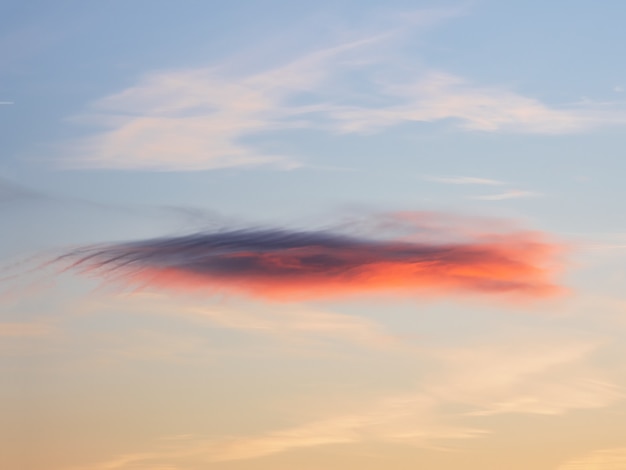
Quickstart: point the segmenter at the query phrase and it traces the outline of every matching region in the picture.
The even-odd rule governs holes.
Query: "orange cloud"
[[[463,240],[458,240],[462,230],[439,236],[440,242],[406,238],[365,238],[326,231],[296,231],[281,229],[250,229],[206,233],[87,248],[69,253],[73,268],[134,288],[152,288],[177,292],[203,291],[208,293],[225,292],[275,300],[302,300],[376,293],[391,293],[397,295],[445,295],[458,292],[470,292],[488,294],[513,294],[529,298],[551,295],[561,290],[552,280],[556,266],[555,257],[561,248],[540,233],[522,231],[494,234],[462,234]]]

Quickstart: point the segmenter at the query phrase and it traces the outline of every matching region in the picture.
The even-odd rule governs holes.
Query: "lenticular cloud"
[[[445,295],[461,292],[488,294],[511,294],[526,297],[541,297],[558,292],[559,288],[552,281],[555,266],[554,257],[560,248],[537,232],[514,231],[509,233],[464,235],[464,240],[459,240],[458,232],[426,241],[408,237],[397,238],[363,237],[330,231],[302,231],[283,229],[242,229],[204,233],[82,248],[65,255],[64,260],[71,260],[71,268],[120,284],[126,288],[155,289],[179,292],[203,291],[209,294],[220,292],[278,300],[302,300],[377,293],[390,293],[396,295]]]

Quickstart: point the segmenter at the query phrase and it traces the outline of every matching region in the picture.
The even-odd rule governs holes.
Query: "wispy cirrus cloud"
[[[215,454],[216,460],[234,460],[254,458],[303,447],[355,442],[371,439],[431,449],[449,449],[449,442],[461,439],[479,438],[490,433],[489,429],[463,424],[468,418],[507,413],[558,415],[574,410],[599,408],[611,405],[624,398],[624,394],[617,386],[594,371],[586,370],[585,362],[598,345],[581,341],[573,341],[569,344],[553,345],[541,344],[537,351],[528,351],[505,345],[491,345],[482,349],[450,350],[443,351],[447,357],[441,365],[445,369],[450,360],[456,366],[435,377],[430,377],[423,381],[418,392],[384,398],[362,413],[348,414],[253,438],[243,438],[227,444]],[[445,409],[451,405],[471,407],[477,411],[451,413]],[[433,350],[426,353],[436,356],[442,352]]]
[[[626,448],[612,448],[593,451],[587,455],[570,461],[559,466],[557,470],[620,470],[626,467]]]
[[[175,292],[224,292],[276,300],[297,300],[377,293],[408,295],[451,294],[461,292],[488,294],[511,294],[529,298],[540,297],[557,293],[560,289],[552,280],[556,266],[555,257],[560,248],[558,244],[548,241],[545,235],[529,231],[483,233],[463,236],[461,230],[440,233],[437,241],[412,240],[406,237],[357,236],[327,230],[307,231],[279,228],[230,230],[82,248],[69,253],[60,259],[71,262],[71,268],[90,275],[119,282],[124,287],[165,289]]]
[[[226,438],[208,438],[200,436],[184,436],[161,442],[158,450],[128,454],[88,467],[92,470],[116,469],[121,470],[157,468],[154,465],[172,465],[174,469],[180,461],[211,463],[257,459],[289,451],[304,450],[329,445],[357,443],[366,440],[375,440],[432,449],[441,449],[444,441],[479,437],[487,432],[482,430],[439,422],[432,414],[430,401],[419,397],[392,397],[373,404],[372,408],[361,413],[339,415],[257,435]]]
[[[398,396],[385,399],[373,404],[372,408],[362,413],[348,414],[313,422],[287,429],[271,432],[261,436],[226,440],[218,443],[212,457],[216,461],[228,461],[258,458],[291,450],[334,444],[354,443],[369,439],[432,449],[441,449],[446,447],[442,442],[453,440],[476,438],[488,433],[487,431],[466,426],[447,423],[433,412],[436,405],[430,398],[421,396]]]
[[[493,201],[515,199],[536,197],[540,194],[532,191],[522,190],[508,190],[500,193],[475,196],[473,196],[472,199],[489,201]]]
[[[202,170],[238,166],[269,164],[291,169],[299,164],[289,157],[281,155],[266,155],[241,142],[243,138],[268,131],[306,126],[306,116],[315,111],[317,107],[289,105],[285,103],[294,95],[312,91],[319,87],[339,59],[345,54],[382,39],[375,36],[316,51],[275,68],[243,76],[234,76],[219,66],[150,73],[137,84],[93,103],[91,112],[76,119],[101,126],[107,130],[74,143],[78,148],[68,163],[77,166],[130,169],[139,168],[158,170]]]
[[[481,438],[491,433],[488,422],[480,421],[482,416],[514,413],[548,415],[560,415],[573,410],[605,407],[615,403],[624,396],[618,388],[595,371],[588,369],[586,363],[599,345],[591,342],[571,340],[567,343],[538,342],[531,350],[527,341],[492,344],[478,348],[435,349],[421,352],[442,360],[440,372],[422,379],[418,390],[379,398],[366,404],[350,405],[344,413],[332,414],[282,428],[226,438],[193,435],[176,437],[158,443],[154,450],[123,455],[88,468],[128,470],[138,468],[154,468],[158,465],[176,465],[186,461],[194,464],[258,459],[291,451],[304,451],[322,446],[374,442],[384,442],[432,450],[450,450],[458,440]],[[622,448],[599,453],[564,466],[562,470],[583,469],[582,463],[621,463]],[[580,387],[587,381],[598,385],[591,388]]]
[[[199,320],[205,320],[228,328],[270,335],[292,340],[299,338],[309,338],[338,340],[365,347],[379,349],[402,345],[399,338],[389,333],[380,325],[373,321],[361,317],[330,312],[303,308],[280,310],[275,308],[267,309],[260,307],[253,311],[240,309],[194,307],[189,310],[189,314]]]
[[[333,110],[333,117],[340,123],[340,129],[345,132],[370,132],[406,122],[434,122],[444,120],[455,120],[461,128],[473,131],[542,134],[562,134],[585,131],[601,126],[626,124],[626,111],[617,104],[611,105],[589,102],[575,103],[567,106],[555,107],[543,103],[537,99],[531,98],[500,87],[475,85],[462,78],[445,72],[430,70],[416,76],[415,81],[400,83],[387,83],[381,86],[381,94],[396,98],[401,104],[371,108],[353,106],[337,107]]]
[[[332,133],[366,133],[379,132],[406,122],[427,123],[447,123],[466,131],[541,134],[558,134],[582,132],[605,126],[626,125],[626,110],[621,103],[598,103],[587,101],[559,105],[549,104],[502,86],[474,84],[471,80],[424,65],[416,67],[414,57],[404,59],[397,53],[397,45],[411,36],[408,31],[421,31],[423,25],[441,21],[459,12],[416,11],[410,28],[400,20],[396,26],[370,33],[353,34],[351,41],[339,41],[333,46],[302,52],[299,56],[275,66],[245,73],[234,63],[195,66],[176,70],[154,70],[127,88],[94,101],[84,113],[72,120],[94,126],[92,134],[64,146],[62,162],[73,167],[189,171],[244,166],[267,165],[288,169],[303,165],[296,155],[265,150],[251,138],[299,128],[316,129]],[[393,55],[382,51],[396,51]]]
[[[183,318],[201,327],[233,329],[245,333],[270,336],[277,339],[300,343],[304,342],[335,341],[368,348],[381,350],[393,348],[400,348],[404,345],[399,337],[386,330],[384,326],[372,320],[355,315],[350,315],[299,305],[266,305],[262,303],[247,304],[234,306],[221,303],[217,305],[207,305],[194,302],[182,302],[178,299],[173,299],[161,293],[147,293],[143,292],[117,296],[112,299],[88,302],[80,307],[81,314],[94,314],[112,310],[124,310],[136,315],[156,315]],[[164,347],[159,354],[163,355]]]
[[[439,352],[443,368],[447,370],[428,387],[428,392],[443,402],[457,402],[471,406],[475,410],[467,412],[468,416],[482,416],[512,413],[559,415],[571,410],[601,408],[623,399],[625,394],[618,386],[591,366],[590,356],[600,348],[600,343],[588,341],[561,341],[554,344],[538,342],[532,351],[526,351],[526,344],[516,344],[516,340],[505,346],[500,344],[466,348],[444,350]]]
[[[462,176],[425,176],[424,179],[431,181],[445,184],[460,185],[487,186],[497,186],[501,187],[509,184],[499,180],[485,178]],[[542,194],[532,191],[511,188],[494,194],[478,195],[469,197],[472,199],[488,201],[494,201],[535,197],[539,196]]]

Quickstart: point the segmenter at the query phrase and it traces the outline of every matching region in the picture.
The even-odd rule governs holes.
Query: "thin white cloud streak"
[[[461,176],[425,176],[424,179],[431,181],[445,184],[460,185],[489,186],[504,186],[508,183],[501,181],[492,179],[475,177]],[[542,195],[533,191],[514,189],[509,189],[498,193],[474,196],[467,196],[471,199],[487,201],[497,201],[515,199],[537,197]]]
[[[626,466],[626,447],[617,448],[598,450],[594,451],[583,457],[572,460],[558,467],[558,470],[623,470]]]
[[[506,183],[501,181],[492,179],[475,177],[463,176],[425,176],[423,179],[430,181],[442,183],[446,184],[461,185],[475,185],[498,186],[505,185]]]
[[[580,250],[593,251],[620,251],[626,248],[626,233],[622,232],[588,233],[575,232],[571,233],[567,233],[568,236],[578,239],[576,245]],[[611,256],[615,255],[611,252]]]
[[[510,190],[495,194],[475,196],[471,197],[472,199],[490,201],[494,201],[514,199],[536,197],[540,194],[535,192],[530,191],[520,190]]]
[[[336,107],[332,113],[334,118],[341,123],[340,130],[344,132],[370,132],[406,122],[434,122],[442,120],[456,120],[462,128],[473,131],[542,134],[560,134],[586,131],[603,125],[626,125],[626,114],[624,110],[596,103],[586,102],[558,108],[547,105],[536,99],[527,97],[505,89],[496,87],[477,86],[460,77],[440,71],[430,71],[412,83],[383,85],[382,94],[402,100],[404,104],[377,108],[351,107]]]
[[[299,128],[313,128],[335,133],[373,133],[407,122],[435,123],[447,121],[467,131],[543,134],[561,134],[588,131],[601,126],[626,124],[626,110],[618,105],[584,102],[563,106],[552,106],[502,87],[477,85],[451,74],[426,68],[415,69],[411,80],[393,78],[406,76],[406,64],[391,63],[389,57],[398,54],[381,54],[380,49],[389,48],[398,40],[403,30],[403,25],[387,31],[305,54],[280,66],[244,75],[231,73],[226,65],[149,73],[135,85],[95,102],[87,113],[73,119],[99,128],[95,133],[81,140],[71,142],[63,151],[65,164],[77,167],[189,171],[244,166],[267,165],[288,169],[303,165],[294,156],[267,153],[247,139],[265,134]],[[359,93],[352,80],[355,73],[371,87],[367,94]],[[434,22],[432,11],[416,12],[416,18],[422,17]],[[378,73],[383,66],[388,72],[384,78]],[[306,94],[306,104],[296,104]],[[414,25],[425,26],[415,19]],[[439,14],[438,22],[447,16]]]
[[[109,130],[74,143],[77,149],[67,163],[79,166],[127,169],[138,168],[158,170],[202,170],[238,166],[270,164],[289,170],[300,165],[288,156],[261,154],[251,146],[240,142],[243,138],[269,131],[311,126],[305,116],[320,109],[315,105],[288,105],[287,100],[300,93],[315,91],[327,77],[343,54],[382,41],[387,35],[382,34],[311,53],[289,63],[266,71],[239,78],[229,76],[219,66],[157,73],[146,76],[139,84],[93,103],[93,112],[78,119],[110,128]]]

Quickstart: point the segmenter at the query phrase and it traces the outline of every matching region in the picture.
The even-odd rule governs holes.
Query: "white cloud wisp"
[[[381,49],[387,50],[399,40],[399,28],[306,53],[281,65],[246,74],[236,74],[226,64],[149,73],[131,87],[94,102],[88,111],[73,120],[97,127],[93,133],[64,149],[65,163],[75,167],[185,171],[265,165],[288,169],[303,165],[295,155],[264,150],[251,139],[273,132],[286,132],[298,128],[317,129],[336,134],[368,133],[379,132],[406,122],[448,124],[465,131],[540,134],[562,134],[584,132],[600,127],[626,125],[626,110],[619,104],[584,102],[555,106],[502,87],[478,85],[461,77],[432,68],[411,65],[394,54],[380,54]],[[491,180],[459,178],[447,180],[451,183],[494,184]]]

